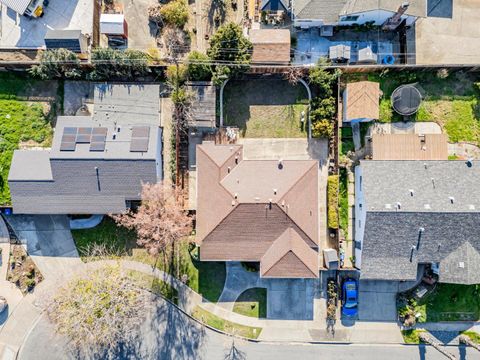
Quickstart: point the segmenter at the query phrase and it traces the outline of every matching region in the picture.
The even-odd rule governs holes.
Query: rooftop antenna
[[[420,227],[419,229],[417,242],[416,249],[418,251],[420,247],[420,243],[421,241],[422,235],[425,230],[423,227]]]

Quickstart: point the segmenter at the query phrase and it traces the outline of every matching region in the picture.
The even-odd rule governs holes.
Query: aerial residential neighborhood
[[[360,359],[480,359],[480,31],[480,1],[471,0],[0,0],[0,360],[113,359]]]

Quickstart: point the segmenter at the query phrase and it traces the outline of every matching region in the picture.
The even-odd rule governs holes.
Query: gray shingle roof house
[[[384,24],[386,20],[393,16],[406,1],[402,0],[293,0],[293,18],[295,26],[306,28],[314,26],[364,24],[367,22],[372,22],[376,25],[380,25]],[[403,14],[401,19],[405,19],[407,25],[411,25],[420,17],[426,17],[427,11],[427,0],[409,0],[407,8]]]
[[[58,117],[51,150],[19,150],[14,152],[8,180],[10,188],[14,213],[31,214],[99,214],[123,212],[128,206],[129,201],[139,200],[142,182],[154,183],[162,179],[162,170],[161,155],[162,147],[159,123],[159,87],[155,85],[146,86],[117,84],[113,85],[95,85],[95,99],[93,116],[70,116]]]
[[[356,220],[355,249],[356,265],[361,271],[361,278],[376,280],[416,280],[418,264],[434,264],[439,266],[439,282],[466,284],[480,284],[480,190],[478,186],[480,175],[480,162],[448,161],[401,161],[361,161],[355,170],[356,182]]]

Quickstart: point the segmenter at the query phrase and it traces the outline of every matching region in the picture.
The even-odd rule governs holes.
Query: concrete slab
[[[40,18],[29,18],[18,14],[9,9],[4,5],[0,5],[1,10],[0,14],[0,48],[43,48],[45,45],[44,41],[45,35],[48,29],[64,29],[81,30],[83,34],[92,34],[93,28],[93,1],[89,0],[50,0],[47,8],[46,6],[44,16]]]
[[[415,33],[416,63],[422,65],[443,65],[466,64],[478,64],[480,57],[480,28],[478,25],[478,19],[480,16],[480,8],[478,5],[478,0],[455,0],[453,3],[453,9],[449,17],[449,7],[452,0],[436,0],[436,9],[433,4],[429,4],[430,13],[429,17],[418,20],[415,25]],[[435,0],[430,0],[429,3],[435,2]]]
[[[396,295],[398,291],[398,282],[392,281],[373,281],[361,280],[359,284],[359,304],[358,308],[359,316],[359,320],[368,321],[395,321],[397,318],[396,303]]]
[[[149,48],[156,47],[156,41],[157,27],[150,23],[148,19],[148,9],[150,6],[159,4],[157,0],[120,0],[120,2],[123,6],[123,10],[125,15],[125,19],[128,25],[128,48],[146,51]]]

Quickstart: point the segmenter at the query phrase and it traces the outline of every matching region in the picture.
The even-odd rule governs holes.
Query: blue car
[[[353,318],[357,316],[358,310],[358,293],[357,284],[356,280],[352,279],[348,279],[343,282],[342,291],[343,306],[342,309],[342,315],[349,318]]]

